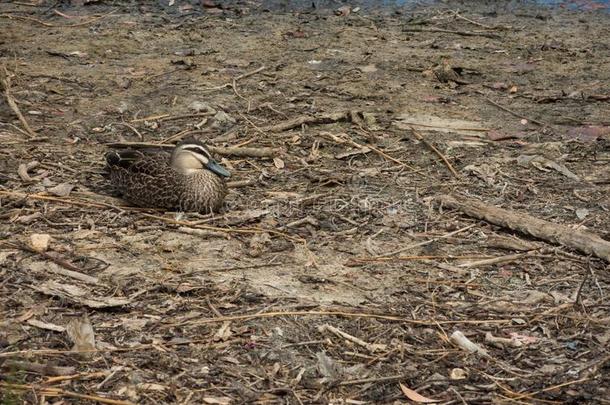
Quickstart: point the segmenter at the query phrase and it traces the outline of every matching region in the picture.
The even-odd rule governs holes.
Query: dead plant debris
[[[585,13],[495,2],[470,2],[467,10],[451,9],[451,2],[406,7],[399,13],[350,6],[265,12],[258,2],[139,1],[1,2],[0,8],[0,403],[210,404],[601,403],[610,398],[610,308],[607,304],[610,284],[610,158],[608,13]],[[107,146],[167,148],[187,135],[202,138],[233,175],[224,211],[212,216],[129,207],[107,186],[102,159]]]

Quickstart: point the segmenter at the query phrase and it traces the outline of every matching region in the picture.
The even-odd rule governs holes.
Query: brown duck
[[[171,153],[155,151],[143,151],[130,149],[111,151],[105,155],[110,182],[124,199],[138,206],[171,209],[182,211],[207,213],[220,211],[227,192],[225,178],[230,177],[230,173],[215,161],[206,146],[196,139],[189,139],[177,144]]]

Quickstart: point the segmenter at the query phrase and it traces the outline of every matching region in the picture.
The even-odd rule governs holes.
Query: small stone
[[[589,210],[585,208],[578,208],[580,209],[576,209],[575,213],[576,215],[579,220],[584,220],[589,214]]]
[[[37,252],[43,252],[47,250],[49,245],[50,239],[51,239],[49,234],[32,234],[30,237],[30,244],[31,248]]]
[[[468,373],[464,370],[460,368],[456,368],[452,369],[449,376],[451,380],[459,380],[466,379],[468,375]]]
[[[377,72],[378,69],[377,69],[376,65],[372,64],[367,65],[361,66],[358,68],[364,73],[370,73]]]
[[[236,120],[228,114],[223,111],[218,111],[214,116],[214,122],[212,126],[212,127],[216,128],[223,127],[236,123]]]

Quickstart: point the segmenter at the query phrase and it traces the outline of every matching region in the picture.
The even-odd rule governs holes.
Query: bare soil
[[[87,2],[83,5],[40,1],[0,3],[0,76],[4,81],[0,110],[0,393],[1,403],[207,403],[366,404],[411,403],[415,392],[444,403],[608,403],[610,382],[610,266],[606,260],[521,234],[440,206],[435,197],[448,194],[471,198],[610,239],[610,14],[603,11],[549,9],[508,2],[482,3],[456,13],[460,4],[447,3],[399,9],[267,9],[256,2],[196,5],[180,2]],[[193,134],[214,147],[274,148],[270,157],[224,153],[220,161],[233,173],[224,211],[213,216],[135,208],[117,198],[103,176],[103,156],[111,143],[159,143]],[[482,350],[473,354],[456,344],[454,332],[461,332]],[[24,117],[19,120],[11,99]]]

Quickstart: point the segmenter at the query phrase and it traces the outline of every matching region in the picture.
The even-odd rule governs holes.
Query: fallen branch
[[[268,229],[255,227],[245,228],[227,228],[197,224],[187,221],[182,221],[171,218],[144,213],[140,215],[150,218],[159,220],[176,225],[180,225],[198,229],[221,232],[227,234],[233,233],[244,234],[254,234],[267,233],[283,237],[289,240],[296,242],[303,243],[304,241],[301,237],[294,236],[272,229]]]
[[[461,19],[470,23],[477,26],[487,29],[495,29],[495,28],[485,24],[472,20],[466,17],[461,15],[458,11],[451,11],[455,17]]]
[[[213,153],[223,156],[250,157],[270,157],[277,156],[280,152],[278,149],[266,147],[261,147],[257,148],[251,147],[222,147],[208,146],[208,149]],[[115,143],[110,143],[104,144],[110,148],[123,148],[144,149],[148,148],[167,149],[173,149],[176,145],[168,144],[162,144],[139,142],[117,142]]]
[[[8,71],[4,65],[3,67],[3,72],[0,72],[0,84],[1,86],[8,104],[19,120],[22,124],[25,130],[32,138],[36,138],[38,136],[29,125],[27,121],[21,112],[19,108],[11,94],[10,87],[11,89],[10,75]]]
[[[320,135],[325,135],[336,143],[341,144],[348,143],[362,151],[367,150],[365,149],[371,150],[383,158],[398,164],[411,170],[414,172],[418,173],[421,171],[414,167],[407,164],[389,155],[377,148],[369,144],[360,144],[356,142],[350,138],[343,138],[328,132],[324,132]]]
[[[17,242],[2,241],[3,244],[10,247],[20,249],[33,254],[38,255],[51,261],[65,269],[56,268],[58,269],[49,268],[48,270],[52,272],[76,279],[85,283],[94,285],[98,284],[98,277],[93,277],[83,273],[83,270],[63,259],[55,256],[43,251],[38,251],[30,247],[23,243]]]
[[[445,239],[472,228],[477,224],[470,224],[470,225],[448,233],[435,238],[432,238],[428,240],[409,245],[393,251],[373,257],[372,259],[379,259],[388,258],[395,255],[403,252],[409,250],[419,247],[428,245],[436,242],[440,240]]]
[[[400,374],[402,375],[397,375],[382,377],[375,377],[360,379],[342,381],[338,383],[339,386],[358,385],[363,384],[367,384],[381,382],[388,382],[401,380],[411,378],[411,374]]]
[[[349,259],[344,265],[348,267],[354,267],[369,264],[373,264],[392,263],[404,261],[417,261],[440,260],[459,260],[479,258],[483,257],[489,259],[487,256],[475,256],[469,255],[463,256],[441,255],[416,255],[412,256],[374,257],[360,257]]]
[[[383,351],[387,350],[387,345],[383,344],[372,344],[365,341],[361,339],[347,333],[337,328],[327,324],[323,324],[325,325],[318,326],[318,331],[322,333],[327,331],[332,333],[339,337],[341,337],[356,344],[365,348],[371,352]]]
[[[131,401],[115,400],[95,395],[86,395],[51,387],[43,387],[27,384],[15,384],[0,382],[0,387],[7,390],[24,391],[33,391],[42,396],[53,397],[68,397],[99,402],[104,404],[117,405],[134,405]]]
[[[511,26],[501,26],[503,25],[490,26],[473,20],[459,14],[459,11],[451,11],[454,15],[456,17],[463,20],[475,25],[476,25],[489,30],[511,30],[514,28]]]
[[[437,197],[437,201],[445,206],[459,210],[469,216],[487,221],[493,224],[526,234],[545,241],[575,249],[586,254],[590,254],[610,262],[610,242],[602,239],[597,235],[590,232],[573,229],[565,225],[557,224],[525,214],[496,207],[480,201],[460,196],[458,200],[455,196],[444,195]]]
[[[226,233],[219,232],[202,229],[195,228],[191,228],[182,226],[183,227],[178,227],[178,231],[191,235],[206,237],[225,237]]]
[[[239,96],[236,89],[236,83],[240,80],[249,77],[262,71],[266,69],[266,66],[262,66],[254,70],[235,77],[230,83],[226,83],[222,85],[215,87],[205,89],[201,89],[205,92],[215,91],[231,87],[238,96]]]
[[[86,380],[107,377],[111,373],[108,371],[103,371],[99,372],[87,373],[82,373],[70,375],[62,375],[54,377],[50,377],[44,382],[47,384],[53,384],[66,381],[79,379]]]
[[[413,32],[436,33],[445,33],[463,36],[480,36],[489,38],[498,39],[502,37],[500,35],[487,32],[465,31],[459,31],[433,28],[429,29],[415,28],[408,28],[406,27],[401,30],[404,32]]]
[[[224,156],[247,157],[271,157],[279,155],[279,150],[273,148],[263,147],[258,148],[252,147],[219,147],[209,146],[210,151],[218,154]]]
[[[323,114],[316,116],[307,115],[294,118],[275,125],[261,127],[260,130],[268,132],[280,132],[299,127],[306,124],[327,124],[336,122],[349,120],[351,115],[350,112],[341,112],[337,113]]]
[[[27,361],[21,361],[7,360],[2,364],[2,368],[10,370],[21,370],[28,371],[36,373],[43,375],[52,376],[62,376],[68,374],[75,374],[75,367],[68,367],[54,366],[49,364],[45,364],[35,363]]]
[[[46,22],[32,17],[12,15],[5,14],[1,14],[0,17],[11,19],[21,20],[28,21],[32,21],[37,23],[43,26],[53,28],[71,28],[84,26],[90,24],[110,15],[114,13],[118,9],[114,9],[109,12],[100,16],[92,18],[83,22],[74,24],[66,25],[59,25]]]
[[[407,318],[398,316],[355,312],[333,311],[279,311],[277,312],[266,312],[250,314],[228,316],[212,318],[192,320],[168,324],[164,327],[170,327],[192,325],[199,325],[229,321],[244,321],[256,319],[286,316],[334,316],[346,318],[369,318],[420,325],[425,325],[429,326],[443,324],[503,324],[510,323],[511,319],[493,319],[475,320],[471,319],[465,320],[438,320],[434,319],[428,320],[420,320]],[[0,353],[0,358],[4,355]]]
[[[170,224],[188,226],[193,228],[197,228],[228,233],[254,234],[261,233],[269,233],[275,235],[284,237],[289,240],[303,244],[305,240],[297,236],[292,236],[282,232],[272,229],[258,228],[254,227],[250,228],[226,228],[201,225],[188,221],[180,221],[170,218],[157,215],[149,214],[144,211],[153,209],[126,206],[118,207],[110,204],[90,202],[86,200],[77,200],[69,198],[64,198],[54,197],[36,194],[29,194],[12,191],[6,191],[0,190],[0,196],[5,196],[29,199],[33,199],[47,201],[51,201],[78,206],[94,207],[101,208],[109,208],[124,212],[125,211],[135,212],[145,217],[159,220]]]
[[[510,262],[519,261],[524,258],[529,256],[533,256],[538,253],[534,251],[530,251],[532,252],[506,255],[498,257],[484,259],[472,262],[463,263],[458,265],[458,267],[465,268],[472,268],[484,266],[488,266],[494,264],[505,264]]]
[[[227,187],[230,188],[237,188],[244,187],[257,184],[259,180],[255,179],[248,179],[244,180],[240,180],[227,182]]]

